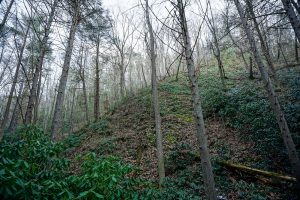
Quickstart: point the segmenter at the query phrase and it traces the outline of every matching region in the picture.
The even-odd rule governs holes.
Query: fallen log
[[[253,168],[238,164],[234,164],[226,161],[217,161],[220,165],[231,168],[247,172],[253,174],[257,174],[268,177],[273,178],[279,179],[292,182],[296,182],[296,178],[286,175],[278,174],[280,173],[270,172]]]

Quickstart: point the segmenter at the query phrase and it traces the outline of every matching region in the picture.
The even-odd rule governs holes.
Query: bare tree
[[[181,32],[183,36],[185,54],[186,62],[188,70],[188,73],[192,95],[192,100],[194,112],[194,117],[196,125],[197,133],[197,138],[199,143],[199,147],[201,158],[201,164],[203,172],[203,176],[206,192],[207,198],[210,200],[216,200],[217,198],[216,194],[214,177],[211,164],[210,157],[207,145],[207,138],[205,130],[204,122],[201,104],[197,78],[195,71],[195,67],[192,52],[192,48],[189,34],[187,24],[185,13],[185,8],[183,4],[182,0],[177,0],[177,5],[179,20],[181,27]]]
[[[294,30],[299,42],[300,42],[300,21],[298,17],[295,12],[292,2],[294,1],[292,0],[281,0],[281,1],[283,5],[290,22]],[[298,8],[299,10],[299,5],[297,6],[296,4],[296,9]]]
[[[260,42],[262,51],[265,57],[271,72],[274,77],[276,78],[276,73],[273,62],[272,61],[271,56],[268,50],[266,42],[263,37],[262,33],[259,26],[259,23],[257,22],[256,15],[255,15],[252,3],[250,0],[246,0],[247,7],[249,11],[251,17],[253,21],[255,29],[258,35]]]
[[[136,30],[132,25],[133,23],[133,15],[129,17],[124,13],[119,13],[119,16],[117,16],[114,23],[113,22],[111,26],[112,28],[112,32],[111,41],[117,52],[118,56],[117,67],[118,65],[120,76],[120,92],[122,97],[124,97],[126,92],[125,87],[125,74],[131,58],[133,51],[133,37]],[[121,30],[117,28],[118,24],[117,23],[121,24]],[[118,18],[122,19],[119,23],[118,20],[117,22]]]
[[[280,105],[276,92],[274,91],[272,83],[262,61],[262,59],[258,51],[253,34],[251,30],[247,25],[244,11],[241,4],[240,4],[239,0],[234,0],[234,2],[238,11],[243,27],[245,31],[250,44],[250,46],[256,62],[259,68],[264,84],[266,90],[274,113],[276,117],[283,139],[293,170],[298,182],[298,186],[299,190],[300,174],[300,162],[296,148],[292,137],[286,120],[283,112]]]
[[[159,178],[159,182],[160,186],[162,186],[165,176],[164,160],[163,151],[162,137],[161,128],[161,121],[160,110],[158,92],[157,85],[156,64],[155,42],[155,40],[152,25],[150,20],[148,0],[145,0],[146,5],[145,6],[145,12],[146,22],[148,27],[148,31],[150,38],[149,50],[150,56],[152,73],[151,77],[152,89],[153,106],[155,118],[156,143],[157,147],[158,167]]]
[[[11,0],[6,11],[2,20],[0,24],[0,37],[3,37],[3,30],[9,14],[11,9],[14,2],[14,0]]]

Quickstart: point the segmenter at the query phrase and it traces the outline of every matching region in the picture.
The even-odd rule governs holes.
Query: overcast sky
[[[119,9],[119,8],[123,11],[128,9],[136,5],[138,1],[136,0],[103,0],[103,3],[104,7],[110,10],[112,10]]]

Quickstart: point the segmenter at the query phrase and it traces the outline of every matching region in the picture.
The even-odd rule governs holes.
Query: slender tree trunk
[[[74,125],[73,120],[74,109],[75,99],[75,92],[76,88],[74,87],[72,91],[72,99],[71,106],[70,117],[69,122],[70,120],[69,124],[70,122],[70,128],[69,133],[72,133],[73,131],[73,123]]]
[[[3,38],[2,44],[3,42],[2,50],[1,48],[0,62],[1,64],[3,57],[6,44],[5,40]]]
[[[292,5],[291,0],[281,0],[284,8],[291,24],[293,28],[297,38],[298,38],[299,43],[300,41],[300,22],[296,14]]]
[[[82,81],[83,87],[83,91],[85,106],[85,114],[86,122],[89,123],[88,107],[87,91],[86,89],[85,76],[84,70],[83,68],[82,74],[83,78]]]
[[[41,82],[41,76],[43,63],[44,57],[46,53],[47,47],[47,43],[49,38],[50,30],[55,14],[55,11],[59,0],[55,0],[51,8],[51,12],[45,30],[45,35],[42,40],[41,43],[41,49],[40,54],[35,65],[35,71],[33,75],[32,82],[32,86],[30,90],[30,93],[27,107],[25,115],[25,124],[29,124],[32,123],[33,111],[35,104],[37,104],[38,100],[38,94],[37,90],[40,85],[39,79]]]
[[[147,86],[147,81],[145,75],[144,69],[144,65],[142,64],[141,63],[142,74],[145,86],[146,88]]]
[[[19,120],[18,120],[20,116],[21,105],[23,89],[24,84],[24,80],[25,79],[21,80],[21,82],[18,94],[15,105],[13,113],[11,119],[10,123],[9,128],[8,127],[9,132],[15,132],[17,125]]]
[[[11,0],[8,6],[7,11],[6,11],[2,20],[0,24],[0,37],[4,36],[2,35],[4,26],[6,22],[11,9],[14,2],[14,0]]]
[[[82,87],[84,100],[85,108],[85,119],[87,123],[90,123],[89,114],[88,100],[87,95],[86,89],[85,78],[85,74],[84,70],[86,66],[87,54],[87,48],[85,54],[84,58],[83,65],[80,66],[84,66],[82,68],[81,78],[82,82]],[[83,48],[82,50],[82,55],[83,53]],[[81,61],[82,63],[82,58]],[[83,55],[82,56],[83,58]]]
[[[295,38],[295,59],[297,63],[299,63],[299,59],[298,46],[298,42],[296,36]]]
[[[226,87],[225,82],[225,73],[223,63],[221,57],[221,51],[220,53],[219,43],[214,29],[213,27],[213,32],[212,30],[214,41],[214,46],[213,48],[214,54],[217,60],[218,64],[219,71],[220,77],[222,84],[223,88],[225,88]]]
[[[125,98],[125,77],[124,62],[124,56],[120,56],[123,58],[121,58],[121,62],[119,66],[120,70],[120,91],[122,99],[124,96]]]
[[[203,177],[207,198],[210,200],[216,200],[217,198],[216,194],[214,177],[211,164],[210,157],[207,145],[207,137],[205,131],[203,115],[202,110],[198,85],[192,53],[192,49],[189,35],[188,30],[186,18],[183,4],[181,0],[177,0],[178,4],[179,15],[179,19],[181,26],[184,42],[186,59],[192,94],[192,100],[194,111],[194,116],[196,124],[197,136],[201,158],[201,164],[203,172]]]
[[[100,45],[100,39],[98,35],[98,37],[96,47],[96,71],[95,86],[94,109],[94,119],[96,122],[99,118],[99,114],[100,98],[100,68],[99,63]]]
[[[248,9],[250,13],[250,15],[254,23],[254,26],[258,35],[260,42],[262,51],[264,55],[269,66],[271,72],[274,77],[276,78],[276,73],[273,62],[272,61],[270,54],[267,47],[266,41],[264,39],[257,21],[256,16],[254,12],[252,2],[250,0],[246,0],[246,2]]]
[[[40,101],[41,95],[42,79],[42,71],[40,71],[39,79],[38,84],[37,92],[36,94],[36,98],[34,106],[33,124],[37,124],[36,123],[38,119],[38,113]],[[45,82],[44,83],[45,85]]]
[[[251,55],[249,58],[250,65],[249,68],[249,77],[250,79],[254,79],[253,72],[253,61]]]
[[[62,73],[59,84],[55,107],[54,112],[53,120],[51,130],[51,134],[53,139],[57,138],[61,132],[63,118],[62,117],[62,110],[63,106],[66,87],[68,75],[68,71],[69,71],[72,52],[75,38],[75,34],[78,26],[79,20],[79,5],[78,7],[77,5],[76,12],[73,17],[70,31],[68,39],[68,44],[66,50],[63,66]]]
[[[164,160],[163,149],[163,144],[162,139],[163,141],[161,130],[161,121],[160,110],[158,92],[157,84],[156,65],[155,43],[155,41],[151,21],[150,23],[149,9],[148,0],[145,0],[146,4],[145,14],[146,16],[146,22],[148,27],[150,38],[150,55],[152,74],[152,90],[153,106],[155,118],[156,141],[157,149],[158,164],[159,182],[160,186],[162,186],[165,176]]]
[[[24,36],[23,44],[22,44],[19,55],[15,72],[14,76],[13,81],[9,95],[5,110],[3,117],[4,117],[1,123],[0,128],[0,142],[2,139],[4,134],[4,130],[6,125],[8,121],[10,109],[12,101],[14,91],[18,80],[19,72],[22,61],[24,50],[26,45],[27,37],[29,32],[30,26],[28,26],[26,32]]]
[[[48,128],[51,134],[51,131],[48,127],[48,125],[52,126],[52,123],[48,123],[53,117],[55,106],[56,100],[56,96],[57,95],[53,95],[53,100],[51,104],[50,109],[49,118],[47,118],[47,122],[46,120],[45,124],[46,122],[45,129],[43,130],[48,131]],[[57,83],[54,88],[54,92],[53,93],[55,94],[55,92],[57,89],[57,85],[58,87]]]
[[[238,44],[236,42],[233,37],[229,28],[229,26],[227,29],[228,35],[235,47],[237,47],[239,50],[243,61],[245,66],[246,71],[248,71],[249,73],[250,68],[248,64],[244,55],[244,51],[242,47]]]
[[[253,53],[261,74],[271,105],[277,120],[277,122],[281,131],[284,143],[287,149],[288,154],[296,179],[297,177],[298,185],[299,188],[300,174],[300,162],[296,148],[293,140],[286,120],[283,112],[280,106],[277,95],[274,90],[270,79],[267,71],[265,68],[260,55],[259,54],[255,41],[253,34],[247,25],[246,20],[244,16],[244,12],[239,0],[233,0],[236,6],[248,39],[250,43],[251,49]]]
[[[0,83],[2,83],[5,73],[7,69],[8,67],[9,69],[9,66],[11,59],[13,53],[11,53],[2,71],[0,75]]]

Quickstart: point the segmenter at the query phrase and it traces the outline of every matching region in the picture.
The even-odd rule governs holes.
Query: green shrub
[[[108,135],[111,131],[109,127],[109,119],[107,118],[102,118],[102,119],[96,122],[89,125],[88,130],[94,132],[92,133],[97,133],[103,135]]]
[[[82,164],[78,174],[70,175],[69,168],[70,161],[64,157],[65,150],[73,145],[78,144],[78,138],[66,139],[64,144],[60,142],[52,142],[49,137],[36,127],[24,127],[17,133],[18,137],[13,141],[2,141],[0,145],[0,195],[1,199],[97,199],[138,199],[139,195],[139,189],[144,184],[142,181],[129,177],[134,170],[132,166],[125,164],[115,157],[104,157],[98,158],[95,153],[90,153],[84,156],[82,160]]]
[[[63,176],[66,172],[69,162],[67,159],[60,157],[64,149],[62,143],[54,143],[39,129],[35,127],[22,127],[17,134],[19,137],[14,142],[10,143],[6,141],[1,142],[0,151],[1,156],[0,164],[1,168],[0,179],[1,180],[0,195],[5,199],[10,199],[29,198],[32,196],[39,196],[44,187],[42,182],[49,179],[57,179]]]

